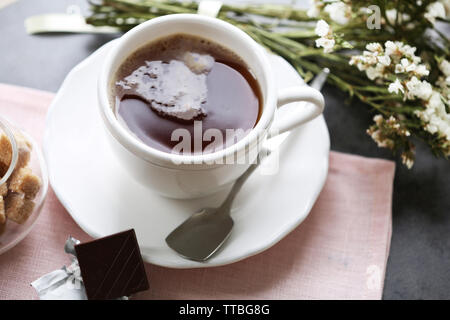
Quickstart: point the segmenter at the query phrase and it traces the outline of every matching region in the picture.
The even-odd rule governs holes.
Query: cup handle
[[[269,131],[268,138],[276,136],[308,122],[312,120],[321,114],[322,114],[325,105],[323,95],[317,90],[306,85],[304,86],[288,87],[279,91],[277,104],[279,108],[287,104],[294,102],[310,102],[306,103],[298,104],[298,110],[293,111],[291,116],[282,120],[277,121],[274,123]]]

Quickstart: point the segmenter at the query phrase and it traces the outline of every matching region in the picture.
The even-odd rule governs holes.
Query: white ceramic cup
[[[139,25],[122,36],[106,57],[98,82],[98,98],[102,118],[106,126],[112,147],[126,169],[139,181],[160,194],[168,197],[183,199],[202,197],[216,192],[232,183],[247,170],[250,165],[257,157],[259,149],[267,137],[283,133],[312,120],[323,112],[324,100],[320,92],[305,85],[277,90],[267,54],[263,48],[244,32],[232,25],[219,19],[193,14],[177,14],[156,18]],[[141,47],[160,38],[180,33],[198,36],[216,42],[236,53],[241,57],[255,76],[262,92],[263,108],[259,121],[249,134],[235,144],[214,153],[195,155],[181,155],[164,152],[148,146],[131,134],[116,118],[111,97],[111,90],[116,72],[121,64],[134,52]],[[308,104],[298,104],[298,110],[286,120],[273,122],[276,110],[286,104],[301,101],[311,102]],[[237,160],[232,163],[226,159],[235,159],[245,156],[246,162]]]

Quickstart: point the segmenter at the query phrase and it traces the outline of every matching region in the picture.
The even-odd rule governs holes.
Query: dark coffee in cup
[[[137,50],[122,63],[117,72],[112,88],[116,116],[135,136],[149,146],[165,152],[191,154],[213,152],[235,143],[246,135],[257,124],[262,108],[262,95],[258,84],[251,71],[237,54],[212,41],[185,34],[177,34],[148,44]],[[184,142],[183,148],[180,148],[181,139],[191,139]]]

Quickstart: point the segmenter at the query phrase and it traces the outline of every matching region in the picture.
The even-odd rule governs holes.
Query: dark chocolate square
[[[76,245],[75,248],[80,268],[88,299],[96,300],[113,299],[130,295],[137,292],[147,290],[149,286],[141,254],[139,248],[134,229],[122,232],[88,242]]]

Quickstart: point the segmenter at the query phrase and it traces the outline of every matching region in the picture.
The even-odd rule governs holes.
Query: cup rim
[[[120,37],[117,43],[108,54],[103,64],[98,82],[98,97],[102,117],[109,131],[120,144],[139,157],[159,165],[172,167],[181,164],[193,164],[216,163],[222,159],[226,159],[244,149],[248,152],[248,147],[266,134],[273,119],[276,107],[276,100],[274,82],[271,76],[271,66],[267,54],[262,47],[243,31],[231,24],[220,19],[196,14],[172,14],[155,18],[138,25]],[[236,36],[257,56],[258,62],[266,81],[266,88],[260,88],[265,94],[262,113],[257,124],[246,136],[236,143],[221,150],[206,154],[184,155],[165,152],[149,146],[129,132],[119,121],[113,111],[109,97],[110,73],[112,67],[124,45],[137,34],[143,32],[156,25],[170,23],[190,23],[194,21],[217,26]],[[183,33],[189,34],[188,30]]]

